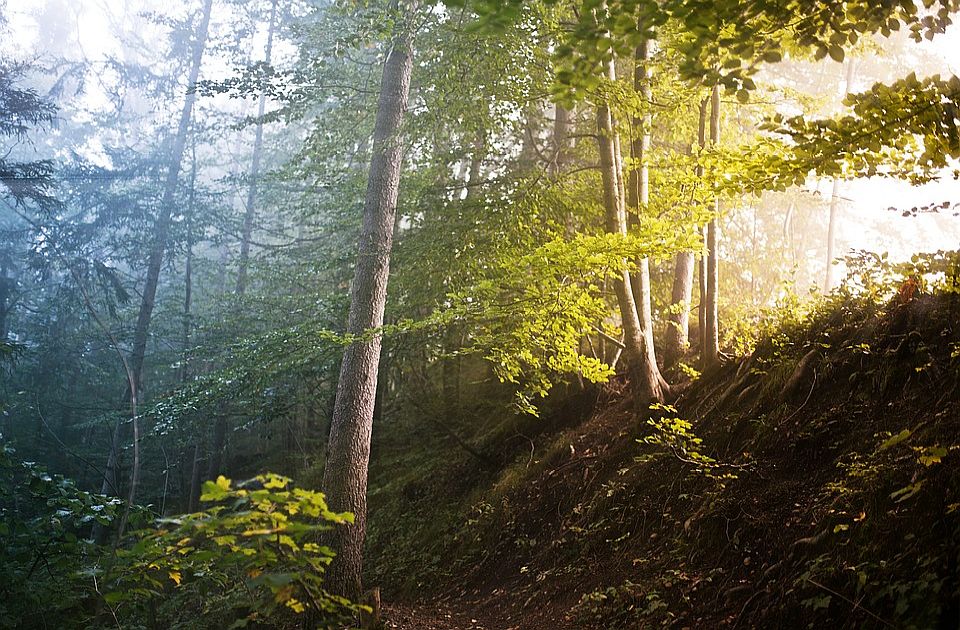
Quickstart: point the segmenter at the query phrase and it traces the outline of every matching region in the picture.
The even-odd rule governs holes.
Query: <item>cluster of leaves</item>
[[[31,622],[44,627],[91,626],[214,628],[281,625],[293,615],[304,615],[317,628],[333,627],[357,613],[361,607],[323,590],[323,574],[335,552],[317,542],[320,532],[353,522],[353,515],[330,512],[321,493],[293,487],[290,479],[269,473],[235,486],[223,477],[205,484],[201,500],[211,505],[204,511],[161,519],[130,534],[125,545],[113,550],[92,540],[94,524],[107,527],[120,518],[124,506],[121,500],[79,490],[74,482],[59,475],[51,475],[33,463],[20,461],[10,446],[0,449],[0,543],[5,551],[0,557],[0,627],[20,627]],[[131,512],[131,523],[147,524],[149,511],[139,507]]]
[[[670,612],[667,604],[656,590],[644,589],[639,585],[628,580],[619,586],[611,586],[584,594],[573,610],[578,622],[591,627],[601,625],[612,630],[630,628],[648,624],[667,624],[674,619],[674,614]]]
[[[884,175],[905,178],[917,183],[927,182],[950,163],[950,159],[960,157],[960,78],[953,76],[943,80],[938,74],[921,80],[912,73],[889,85],[878,83],[862,93],[848,95],[845,102],[851,109],[850,113],[836,119],[809,120],[801,116],[787,118],[777,115],[772,118],[767,128],[787,136],[792,144],[785,161],[804,176],[811,170],[823,175],[848,177]]]
[[[897,295],[901,301],[909,301],[917,292],[956,293],[960,288],[960,251],[941,251],[913,255],[909,261],[897,262],[891,260],[886,252],[878,253],[861,250],[856,250],[844,258],[849,273],[840,291],[847,295],[859,295],[875,302],[887,301]]]
[[[88,617],[96,595],[96,582],[83,572],[99,562],[104,550],[88,538],[95,522],[106,527],[120,517],[121,500],[79,490],[74,482],[61,476],[50,474],[34,463],[18,460],[12,447],[6,444],[0,452],[0,545],[3,549],[0,559],[0,572],[5,577],[0,582],[0,627],[16,627],[39,614],[38,625],[49,627],[63,626],[72,616]]]
[[[136,542],[128,549],[117,550],[117,563],[107,574],[111,589],[104,598],[119,619],[129,615],[148,618],[167,627],[223,627],[229,619],[233,627],[281,625],[286,616],[304,613],[317,628],[329,627],[353,615],[360,609],[345,599],[328,593],[323,587],[324,570],[334,556],[333,550],[317,542],[320,533],[336,526],[352,523],[353,515],[330,512],[321,493],[293,487],[290,479],[273,474],[266,474],[236,485],[222,476],[204,484],[201,501],[212,504],[204,511],[158,520],[155,527],[133,533]]]
[[[658,404],[650,406],[652,410],[662,413],[662,417],[654,417],[647,420],[647,424],[652,430],[651,434],[637,441],[638,443],[660,447],[667,453],[684,463],[692,466],[694,471],[709,478],[722,481],[737,478],[722,463],[703,453],[703,439],[696,436],[692,429],[692,423],[676,417],[677,409],[669,405]],[[637,457],[637,461],[647,461],[651,455]]]
[[[685,34],[678,44],[684,61],[677,69],[685,79],[723,85],[732,90],[747,92],[755,87],[751,77],[762,63],[776,63],[789,54],[809,54],[818,60],[828,56],[842,62],[845,48],[854,44],[864,35],[875,34],[887,35],[904,27],[910,30],[913,39],[932,38],[951,23],[950,13],[960,8],[956,0],[924,0],[924,12],[914,2],[882,3],[859,0],[852,2],[808,0],[793,0],[788,3],[754,0],[747,2],[739,0],[709,1],[671,0],[656,3],[637,0],[593,1],[582,3],[568,28],[569,40],[557,48],[559,82],[567,86],[590,87],[595,85],[603,66],[612,55],[631,56],[642,41],[655,38],[658,30],[669,29]],[[485,0],[472,4],[487,23],[501,26],[519,18],[525,0],[494,1]]]

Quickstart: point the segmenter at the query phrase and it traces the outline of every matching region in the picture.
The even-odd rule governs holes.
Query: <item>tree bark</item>
[[[330,508],[335,511],[348,511],[354,514],[355,524],[331,531],[331,544],[338,554],[328,570],[326,585],[333,592],[355,600],[361,593],[361,577],[366,524],[366,490],[374,407],[382,339],[375,333],[371,338],[351,344],[344,351],[331,426],[323,484]],[[400,130],[407,106],[413,58],[412,36],[405,26],[394,39],[384,64],[373,139],[374,144],[368,179],[356,268],[351,290],[348,333],[360,335],[367,334],[383,325],[387,285],[403,153]]]
[[[189,89],[181,112],[160,208],[154,228],[153,243],[148,257],[146,281],[144,287],[129,360],[124,360],[124,366],[128,376],[128,396],[132,409],[132,422],[134,449],[134,459],[131,469],[131,480],[127,498],[128,502],[118,529],[123,532],[130,503],[134,502],[139,481],[140,465],[138,417],[136,409],[143,383],[143,369],[148,331],[155,302],[160,272],[167,245],[173,205],[194,104],[196,96],[192,88],[196,84],[206,42],[213,0],[206,0],[193,51],[192,63],[188,83]],[[119,419],[113,429],[101,493],[106,494],[117,487],[117,472],[122,425]]]
[[[832,184],[828,224],[826,266],[823,289],[825,294],[830,292],[834,286],[833,271],[833,262],[835,255],[836,228],[840,197],[840,181],[839,177],[834,177]],[[844,83],[844,95],[850,92],[854,69],[854,63],[852,59],[847,61]]]
[[[190,72],[188,79],[188,90],[181,112],[160,208],[154,228],[153,243],[148,257],[147,274],[134,336],[130,362],[136,386],[139,390],[143,390],[143,367],[148,333],[154,307],[159,278],[164,255],[167,249],[171,217],[194,104],[196,100],[196,94],[193,89],[197,82],[207,39],[212,5],[212,0],[206,0],[193,48]]]
[[[673,366],[678,362],[689,347],[689,324],[695,267],[699,269],[694,252],[680,252],[676,258],[671,300],[672,308],[669,315],[664,357],[664,366]],[[705,98],[699,105],[698,138],[698,146],[703,149],[706,143],[707,102]],[[703,290],[705,282],[701,282],[700,291],[700,303],[698,307],[698,326],[702,327],[705,322],[703,314],[705,305]],[[702,178],[702,168],[697,166],[697,176]],[[701,332],[700,336],[701,342],[705,336]]]
[[[184,272],[184,297],[182,323],[182,351],[180,371],[180,384],[184,384],[190,379],[189,366],[189,351],[192,323],[192,304],[193,280],[192,276],[193,248],[193,217],[197,171],[196,154],[196,146],[195,141],[192,146],[191,157],[191,167],[188,202],[185,225],[187,243],[186,244],[186,256]]]
[[[675,365],[683,356],[689,345],[689,321],[691,304],[694,268],[694,252],[679,252],[676,257],[671,299],[672,308],[668,318],[664,356],[664,364],[669,367]]]
[[[267,97],[265,88],[260,92],[258,107],[258,117],[256,125],[249,184],[244,217],[236,290],[237,296],[243,296],[246,288],[248,271],[251,240],[256,213],[255,205],[263,146],[263,133],[264,129],[263,118],[265,111]],[[268,65],[272,62],[272,52],[278,0],[272,0],[265,53],[264,63]]]
[[[612,280],[620,311],[624,336],[625,353],[629,361],[632,379],[636,388],[636,404],[638,415],[645,415],[650,403],[663,400],[663,391],[657,374],[650,373],[647,347],[635,300],[628,266],[625,262]],[[621,164],[615,119],[609,105],[604,102],[597,106],[598,145],[604,197],[606,230],[610,233],[627,236],[627,223]],[[607,75],[610,80],[616,80],[614,63],[612,59],[607,66]]]
[[[557,179],[569,162],[571,145],[570,139],[571,111],[558,104],[555,107],[554,123],[552,135],[552,154],[550,163],[548,167],[548,175],[553,180]]]
[[[649,67],[650,57],[650,41],[643,41],[637,48],[635,58],[634,87],[644,102],[644,115],[633,120],[634,129],[640,132],[635,134],[631,146],[632,156],[637,163],[630,173],[629,204],[636,214],[638,226],[649,202],[649,170],[647,162],[651,143],[652,114],[649,109],[652,98]],[[646,379],[654,382],[647,386],[655,394],[652,402],[662,402],[664,394],[669,391],[669,387],[661,375],[656,357],[653,328],[651,284],[648,258],[642,258],[637,263],[637,271],[632,274],[631,286],[638,312],[641,329],[644,339],[644,350],[640,368]]]
[[[706,246],[707,250],[706,273],[705,336],[702,347],[702,361],[705,368],[715,365],[719,359],[718,295],[719,285],[718,252],[718,231],[719,197],[714,202],[714,217],[708,222],[706,232]],[[714,85],[711,96],[710,121],[710,140],[712,145],[717,145],[719,141],[720,127],[720,98],[719,85]]]

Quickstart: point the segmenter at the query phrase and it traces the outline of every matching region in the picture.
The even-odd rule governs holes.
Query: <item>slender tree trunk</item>
[[[173,205],[194,104],[196,96],[192,89],[197,81],[206,42],[212,4],[212,0],[206,0],[200,25],[194,45],[192,63],[188,81],[189,89],[181,113],[159,211],[154,228],[153,243],[148,257],[147,274],[133,340],[131,355],[125,366],[128,370],[128,397],[133,408],[132,421],[134,448],[134,459],[131,469],[131,480],[128,495],[128,505],[134,502],[139,481],[140,466],[139,441],[139,428],[136,410],[143,384],[143,369],[148,331],[155,302],[160,272],[167,245]],[[122,431],[122,424],[118,421],[114,427],[102,490],[104,494],[117,486],[117,469]],[[126,509],[120,527],[121,533],[126,522]]]
[[[719,197],[714,202],[714,215],[707,225],[706,234],[707,257],[706,264],[706,301],[705,310],[706,320],[702,359],[704,367],[711,367],[719,361],[718,293],[719,287],[718,252],[718,231]],[[713,145],[717,145],[719,141],[720,127],[720,98],[719,85],[714,85],[711,97],[710,120],[710,140]]]
[[[651,142],[652,115],[649,108],[652,100],[652,93],[649,73],[650,53],[650,41],[643,41],[637,49],[635,60],[634,87],[641,96],[644,103],[645,110],[642,116],[634,119],[632,127],[640,133],[635,133],[631,146],[631,152],[638,165],[630,173],[629,204],[636,214],[638,226],[649,202],[650,189],[648,161]],[[637,308],[642,333],[644,337],[644,351],[641,368],[646,377],[656,383],[650,389],[656,394],[651,402],[662,402],[663,395],[669,391],[669,387],[661,375],[655,354],[653,326],[651,284],[648,258],[642,258],[637,263],[637,271],[631,276],[631,286]]]
[[[548,174],[551,179],[557,179],[569,162],[570,156],[570,142],[571,112],[557,103],[555,110],[551,147],[553,152],[551,161],[548,167]]]
[[[668,317],[668,325],[664,356],[664,362],[666,366],[673,366],[682,358],[689,345],[689,326],[695,259],[694,252],[679,252],[676,257],[671,299],[672,305],[671,312]]]
[[[226,442],[227,424],[225,410],[221,409],[214,422],[213,433],[211,440],[211,445],[207,471],[206,475],[207,479],[215,479],[221,472],[224,447]]]
[[[237,283],[235,289],[235,296],[243,298],[247,285],[250,248],[254,221],[256,217],[256,199],[263,146],[263,118],[266,105],[266,92],[261,90],[258,106],[258,120],[256,125],[249,184],[247,192],[239,258]],[[227,429],[227,411],[225,404],[216,416],[210,448],[210,458],[208,464],[207,477],[214,480],[221,472]],[[265,63],[271,64],[274,32],[276,23],[277,0],[272,0],[265,54]]]
[[[178,125],[160,207],[154,228],[153,243],[148,257],[147,272],[133,343],[130,363],[138,390],[143,388],[143,368],[148,332],[155,303],[157,288],[164,255],[168,244],[169,232],[176,191],[196,96],[193,88],[197,82],[206,43],[212,5],[212,0],[205,0],[200,24],[194,44],[187,92]]]
[[[706,342],[706,311],[707,299],[706,295],[707,279],[706,261],[708,254],[706,243],[706,225],[698,227],[698,231],[702,238],[702,244],[697,260],[697,272],[699,298],[698,303],[698,340],[702,364],[703,347]],[[706,128],[709,102],[710,98],[706,97],[700,102],[699,111],[698,143],[701,150],[706,147]],[[703,171],[702,166],[697,166],[697,175],[702,181]]]
[[[833,262],[835,254],[836,227],[839,204],[840,178],[834,177],[832,184],[831,195],[829,207],[829,213],[826,254],[826,266],[823,290],[824,293],[829,293],[834,284],[833,277]]]
[[[12,307],[7,307],[7,302],[15,284],[15,280],[7,277],[9,267],[0,263],[0,341],[5,341],[8,336],[8,327],[7,322],[8,314]]]
[[[378,334],[370,339],[349,345],[344,351],[330,432],[323,485],[331,510],[353,512],[355,524],[331,531],[332,545],[338,554],[327,573],[327,585],[333,592],[355,599],[360,595],[363,552],[366,529],[366,489],[374,406],[382,340]],[[413,58],[411,33],[402,25],[402,30],[395,38],[384,64],[373,139],[374,143],[367,187],[355,275],[352,283],[348,330],[352,334],[364,334],[383,325],[383,321],[403,152],[400,130],[407,105]]]
[[[197,169],[196,156],[196,145],[194,141],[191,151],[191,168],[187,210],[185,220],[186,240],[186,256],[184,272],[184,299],[182,321],[181,341],[182,353],[180,371],[180,381],[183,385],[190,379],[189,364],[189,352],[192,323],[192,294],[193,288],[192,284],[193,238],[193,218]]]
[[[612,278],[621,316],[624,336],[625,353],[629,361],[632,379],[637,390],[636,401],[638,415],[645,415],[650,403],[663,400],[663,393],[657,373],[651,373],[646,344],[634,296],[628,267],[625,260],[623,268]],[[615,119],[607,103],[600,103],[597,108],[598,145],[600,157],[600,167],[603,184],[606,229],[610,233],[627,236],[627,223],[621,164]],[[607,72],[609,80],[616,80],[615,69],[612,59],[608,64]]]
[[[202,456],[199,443],[195,443],[193,449],[192,465],[188,501],[188,512],[196,512],[199,508],[199,500],[201,485],[201,474]]]
[[[461,357],[456,354],[442,358],[441,373],[441,392],[445,419],[448,423],[456,421],[460,414],[460,391]],[[468,181],[462,190],[460,198],[465,202],[477,194],[482,171],[483,162],[486,157],[487,144],[486,133],[481,130],[474,144],[468,171]],[[444,337],[444,348],[449,354],[459,351],[463,336],[459,325],[455,323],[450,325]]]
[[[834,177],[832,184],[828,224],[826,266],[823,289],[825,293],[829,293],[834,286],[833,271],[833,261],[836,255],[835,250],[837,219],[839,212],[840,190],[840,181],[839,177]],[[844,95],[850,92],[854,74],[854,62],[852,58],[846,61],[846,71],[844,81]]]
[[[263,135],[264,129],[263,118],[265,111],[267,97],[265,87],[261,92],[258,105],[258,119],[256,125],[248,192],[246,202],[241,244],[236,292],[237,296],[242,296],[246,289],[251,241],[256,212],[255,205],[263,146]],[[272,0],[265,53],[264,63],[268,65],[272,62],[272,52],[278,0]]]

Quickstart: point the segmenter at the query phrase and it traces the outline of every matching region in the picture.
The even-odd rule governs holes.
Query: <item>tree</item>
[[[647,338],[641,323],[629,268],[625,259],[620,269],[615,269],[613,282],[619,308],[624,336],[623,344],[637,392],[635,405],[639,414],[645,414],[649,403],[664,400],[658,372],[653,373],[656,363],[650,363],[650,352],[647,346]],[[601,101],[596,104],[597,135],[605,212],[605,225],[608,233],[625,237],[628,233],[622,163],[617,122],[609,102]],[[604,78],[611,82],[616,81],[616,70],[612,58],[607,64]]]
[[[361,575],[366,524],[366,502],[367,474],[382,339],[378,330],[383,325],[387,286],[403,154],[401,127],[407,106],[413,62],[412,35],[405,8],[400,10],[401,25],[390,43],[383,66],[373,138],[373,144],[354,279],[352,285],[347,333],[359,337],[345,348],[339,378],[327,452],[323,486],[333,510],[352,512],[355,518],[353,526],[335,530],[334,539],[338,555],[331,567],[328,584],[333,591],[348,597],[358,597],[362,589]]]
[[[714,215],[709,221],[705,229],[706,251],[705,272],[706,282],[704,314],[705,314],[704,335],[701,347],[701,360],[704,367],[709,368],[719,361],[719,348],[718,301],[719,287],[718,216],[720,209],[720,202],[718,196],[714,201]],[[710,101],[710,142],[715,148],[719,144],[720,128],[720,88],[717,84],[712,89]]]
[[[635,162],[630,174],[630,206],[637,215],[638,223],[643,221],[650,202],[650,179],[648,162],[650,153],[652,118],[652,93],[650,71],[652,41],[645,39],[640,43],[635,54],[634,88],[640,96],[644,114],[633,121],[634,130],[631,152]],[[639,370],[642,378],[641,391],[649,391],[649,399],[646,404],[663,402],[665,394],[669,392],[669,387],[660,373],[655,351],[649,258],[642,258],[636,262],[637,271],[631,275],[631,287],[637,307],[640,324],[644,339],[642,361]]]
[[[828,222],[826,267],[823,288],[824,293],[828,293],[833,287],[833,263],[835,255],[836,227],[838,217],[840,197],[840,178],[835,176],[832,183],[829,207],[829,218]],[[848,59],[845,64],[846,70],[843,85],[843,95],[850,93],[854,72],[854,59]]]
[[[168,245],[170,226],[178,183],[196,96],[194,88],[197,82],[205,48],[213,0],[205,0],[200,21],[193,47],[188,89],[180,115],[159,209],[153,228],[153,239],[148,256],[145,281],[129,359],[124,359],[124,367],[128,374],[129,385],[127,394],[131,403],[134,453],[128,497],[128,504],[132,504],[135,499],[140,476],[140,439],[138,415],[138,405],[143,386],[143,371],[147,340],[156,298],[162,264]],[[119,486],[118,472],[122,423],[119,417],[114,427],[101,493],[106,494]],[[120,522],[122,529],[126,519]]]

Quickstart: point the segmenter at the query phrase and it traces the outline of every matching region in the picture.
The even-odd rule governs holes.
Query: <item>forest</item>
[[[547,630],[625,630],[637,628],[960,628],[960,68],[957,0],[0,0],[0,628]]]

